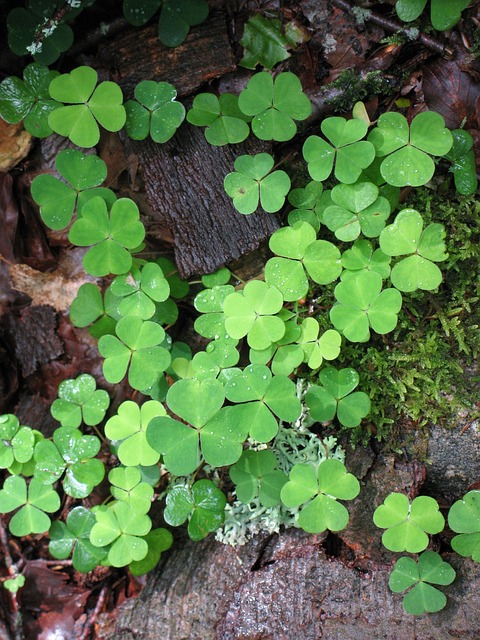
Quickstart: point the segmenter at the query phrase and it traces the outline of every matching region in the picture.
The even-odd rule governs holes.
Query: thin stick
[[[105,603],[107,594],[109,590],[105,584],[101,590],[95,607],[93,611],[90,615],[84,626],[82,634],[78,640],[88,640],[89,636],[99,614]]]
[[[22,625],[22,617],[17,598],[17,594],[14,592],[10,592],[12,610],[10,618],[11,620],[11,629],[14,640],[25,640]],[[18,574],[10,552],[7,534],[0,519],[0,543],[3,549],[5,565],[9,575],[13,578]]]

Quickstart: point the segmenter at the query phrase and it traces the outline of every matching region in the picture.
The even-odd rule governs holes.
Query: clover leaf
[[[54,430],[53,441],[43,440],[36,445],[34,455],[36,463],[34,471],[34,478],[45,484],[51,484],[61,477],[64,472],[63,487],[66,494],[76,498],[84,498],[104,479],[104,464],[98,459],[94,457],[99,453],[101,443],[98,437],[91,435],[84,435],[80,430],[69,427],[61,427]]]
[[[451,169],[454,175],[454,181],[457,192],[463,195],[470,195],[476,192],[478,185],[476,174],[476,168],[475,155],[473,149],[473,139],[470,133],[462,129],[457,129],[452,131],[453,143],[451,150],[444,156],[453,163]]]
[[[309,409],[311,418],[320,422],[326,422],[332,420],[336,414],[339,421],[344,427],[357,427],[363,418],[369,414],[371,402],[367,394],[363,392],[356,392],[352,393],[359,383],[359,375],[354,369],[346,368],[339,370],[332,367],[326,367],[319,374],[320,385],[313,385],[309,388],[305,397],[305,402]]]
[[[49,87],[50,96],[54,99],[67,105],[56,109],[49,114],[48,123],[52,130],[61,135],[69,138],[74,144],[86,148],[96,146],[100,138],[99,124],[109,131],[118,131],[124,126],[126,118],[122,91],[116,83],[108,81],[101,82],[97,87],[98,73],[91,67],[83,66],[75,69],[70,73],[60,75],[53,79]]]
[[[136,99],[125,102],[126,118],[125,127],[128,135],[135,140],[144,140],[149,134],[156,143],[163,143],[167,141],[173,136],[185,117],[185,109],[181,103],[175,101],[177,94],[176,89],[169,82],[158,82],[145,80],[136,85],[134,93]]]
[[[111,291],[119,300],[118,311],[121,316],[135,316],[145,320],[150,318],[156,313],[156,303],[165,301],[170,295],[170,286],[160,266],[154,262],[147,262],[139,268],[133,266],[129,274],[116,276],[110,287]]]
[[[90,532],[90,541],[94,547],[106,547],[110,545],[107,556],[107,560],[113,567],[120,567],[128,565],[131,561],[141,561],[148,554],[148,543],[143,537],[150,532],[152,524],[151,519],[146,515],[139,513],[125,502],[120,501],[108,506],[100,506],[95,511],[95,517],[96,521]]]
[[[224,188],[227,194],[232,197],[235,208],[244,215],[248,215],[256,211],[259,203],[266,212],[272,213],[281,209],[291,185],[290,178],[283,170],[271,171],[274,165],[274,159],[270,154],[261,153],[253,156],[247,155],[239,156],[234,163],[235,172],[229,173],[224,180]]]
[[[386,255],[395,256],[413,254],[399,262],[393,267],[390,277],[393,285],[401,291],[408,292],[418,289],[432,290],[439,286],[442,280],[442,273],[434,262],[445,261],[448,256],[445,252],[445,229],[442,224],[434,223],[423,229],[423,220],[420,214],[414,209],[404,209],[396,217],[394,222],[383,230],[380,236],[380,247]]]
[[[51,521],[47,513],[52,513],[60,509],[60,497],[50,484],[44,484],[33,477],[28,486],[24,478],[14,475],[6,479],[0,492],[0,513],[6,513],[19,509],[13,516],[9,524],[9,529],[12,534],[18,537],[47,532],[50,527]]]
[[[296,394],[295,384],[286,376],[280,375],[273,376],[267,366],[256,364],[251,364],[242,371],[232,371],[230,377],[225,385],[225,392],[227,399],[237,404],[230,408],[231,419],[237,424],[257,442],[268,442],[274,438],[278,431],[278,424],[275,416],[287,422],[293,422],[300,416],[301,406]]]
[[[370,132],[368,139],[375,147],[376,155],[380,157],[386,157],[382,162],[380,169],[382,175],[389,184],[399,187],[408,186],[420,186],[425,184],[432,178],[435,168],[434,162],[430,156],[444,156],[451,148],[453,143],[452,134],[445,126],[444,120],[440,114],[433,112],[423,112],[415,116],[410,126],[403,115],[395,112],[389,112],[381,115],[377,123],[377,127]]]
[[[77,327],[84,327],[91,325],[89,329],[90,334],[98,339],[103,335],[115,333],[116,320],[113,316],[117,316],[117,305],[118,301],[109,288],[106,290],[104,300],[98,286],[91,283],[85,283],[78,288],[77,295],[70,305],[70,319],[73,325]]]
[[[323,186],[321,182],[311,181],[303,188],[292,189],[288,195],[288,201],[295,208],[288,214],[288,223],[293,226],[296,221],[304,221],[310,224],[318,234],[323,219],[322,212],[323,208],[322,203]]]
[[[138,467],[129,466],[127,467],[116,467],[109,472],[108,479],[111,485],[111,494],[118,500],[125,502],[135,510],[142,514],[147,513],[150,509],[154,493],[153,487],[146,482],[142,481],[142,475]]]
[[[25,583],[25,576],[21,574],[11,578],[7,579],[3,582],[3,586],[12,593],[17,593],[19,589],[23,587]]]
[[[89,274],[100,277],[112,273],[117,275],[126,273],[132,268],[132,257],[130,251],[138,247],[145,237],[145,229],[139,218],[139,211],[137,205],[128,198],[122,198],[114,202],[109,214],[107,210],[107,205],[101,197],[95,196],[82,207],[82,217],[74,222],[69,232],[69,240],[79,246],[93,246],[88,250],[83,259],[84,268]]]
[[[320,181],[326,180],[330,175],[335,164],[334,174],[338,181],[347,184],[353,184],[359,177],[363,169],[369,166],[375,157],[375,149],[371,142],[361,140],[367,134],[368,124],[362,120],[358,119],[347,120],[341,117],[330,117],[323,120],[321,124],[321,131],[330,143],[315,135],[308,137],[303,146],[303,156],[308,165],[308,171],[313,180]]]
[[[244,48],[244,55],[239,64],[249,69],[254,69],[259,64],[267,69],[271,69],[278,63],[290,57],[290,53],[287,50],[292,44],[282,30],[282,25],[281,20],[274,18],[270,19],[265,17],[260,14],[256,14],[250,17],[244,27],[244,32],[240,43]]]
[[[66,149],[59,152],[55,160],[57,170],[67,183],[49,174],[43,174],[34,178],[31,185],[32,197],[39,206],[42,219],[49,228],[57,230],[67,227],[76,209],[79,218],[83,205],[92,198],[98,196],[102,198],[111,206],[116,199],[111,189],[98,187],[107,177],[107,168],[105,162],[96,155],[85,155],[76,149]]]
[[[480,491],[474,490],[464,495],[462,499],[455,502],[449,510],[448,519],[448,523],[451,529],[460,535],[454,536],[451,542],[452,548],[460,555],[466,557],[470,557],[476,562],[480,562]]]
[[[312,108],[310,101],[304,93],[299,79],[295,74],[288,72],[279,74],[275,79],[267,72],[261,72],[254,75],[249,81],[246,88],[241,92],[238,101],[238,105],[243,113],[254,118],[251,123],[253,133],[261,140],[269,140],[284,141],[292,139],[298,130],[294,120],[305,120],[311,114]]]
[[[205,137],[210,144],[217,146],[239,143],[243,141],[248,137],[250,130],[248,123],[252,119],[242,112],[238,106],[238,97],[230,93],[223,94],[218,97],[209,93],[200,93],[194,99],[193,104],[187,115],[187,121],[196,126],[206,126]]]
[[[23,464],[28,462],[32,459],[35,445],[35,435],[33,430],[27,426],[21,426],[15,415],[11,414],[0,415],[0,468],[11,468],[14,463],[18,463]]]
[[[147,554],[142,560],[136,561],[132,561],[129,565],[130,572],[135,576],[139,576],[147,573],[157,566],[162,553],[170,548],[173,543],[173,536],[167,529],[163,528],[152,529],[144,538],[148,545],[148,550]]]
[[[235,288],[231,285],[226,284],[222,285],[215,285],[198,293],[194,300],[194,305],[197,310],[204,314],[195,320],[194,326],[197,333],[207,338],[216,339],[225,333],[225,327],[223,309],[224,300],[231,294],[235,292]]]
[[[90,540],[90,532],[96,521],[94,514],[83,506],[73,507],[69,513],[65,523],[58,521],[52,523],[49,533],[50,538],[49,551],[54,558],[62,560],[67,559],[73,552],[72,559],[73,567],[78,571],[84,573],[91,571],[104,560],[107,554],[106,549],[93,546]]]
[[[342,254],[341,261],[342,265],[345,269],[342,273],[342,280],[363,269],[378,273],[385,280],[390,274],[390,267],[391,257],[387,255],[379,248],[374,251],[372,245],[368,240],[361,239],[354,242],[353,246]]]
[[[97,425],[102,421],[109,406],[110,400],[108,393],[103,390],[96,390],[96,381],[90,374],[82,374],[74,380],[66,380],[59,384],[58,394],[59,398],[54,401],[51,407],[52,416],[60,422],[65,427],[79,427],[82,421],[88,425]]]
[[[377,272],[363,270],[354,273],[336,286],[334,292],[337,301],[330,311],[330,318],[335,328],[342,333],[350,342],[367,342],[370,336],[370,326],[376,333],[384,334],[393,330],[397,324],[398,316],[402,303],[402,296],[397,289],[389,288],[382,291],[382,278]]]
[[[188,533],[191,539],[195,541],[203,540],[209,533],[218,529],[224,523],[224,512],[226,504],[226,498],[223,492],[210,480],[203,479],[195,482],[191,488],[176,486],[167,495],[164,516],[167,523],[176,526],[183,524],[188,518]]]
[[[439,611],[445,607],[447,601],[445,595],[430,584],[447,585],[452,583],[456,576],[456,572],[448,563],[443,561],[440,555],[432,551],[425,551],[419,557],[417,562],[410,557],[403,557],[397,560],[389,579],[389,587],[395,593],[401,592],[413,586],[403,600],[403,607],[407,613],[414,615],[420,615],[424,613],[431,613]]]
[[[443,530],[445,522],[443,516],[439,511],[438,502],[429,496],[419,496],[410,503],[406,495],[399,493],[392,493],[385,498],[383,504],[376,508],[373,517],[374,523],[380,528],[386,529],[382,536],[382,543],[388,549],[395,552],[406,551],[410,553],[419,553],[427,547],[429,540],[427,534],[436,534]]]
[[[320,325],[316,319],[309,317],[303,320],[301,324],[301,334],[297,341],[301,347],[304,353],[303,361],[306,362],[311,369],[318,369],[324,360],[333,360],[339,355],[341,346],[341,335],[336,331],[331,329],[324,331],[320,336]]]
[[[272,234],[269,243],[270,249],[279,257],[268,260],[265,267],[265,279],[268,284],[277,288],[281,293],[286,301],[295,301],[304,297],[308,293],[309,284],[306,272],[317,284],[327,284],[337,279],[342,270],[340,258],[340,252],[336,246],[325,240],[316,240],[316,231],[308,222],[298,221],[291,226],[287,226],[279,229]]]
[[[37,63],[32,63],[23,70],[23,80],[14,76],[7,77],[0,84],[0,117],[8,123],[14,124],[23,120],[25,129],[32,135],[41,138],[51,135],[52,131],[48,124],[48,116],[50,112],[59,107],[60,103],[50,98],[48,87],[51,81],[58,75],[58,71],[51,71],[46,67]]]
[[[226,297],[223,304],[225,319],[225,327],[228,334],[235,339],[240,339],[247,336],[247,341],[250,347],[261,350],[267,348],[273,343],[281,339],[285,332],[285,325],[282,319],[277,315],[283,305],[283,296],[277,288],[259,280],[252,280],[247,283],[242,291],[235,292]]]
[[[346,184],[335,185],[330,194],[334,204],[326,208],[323,213],[323,222],[331,230],[340,241],[353,241],[361,234],[370,238],[379,236],[385,225],[386,220],[390,214],[390,205],[387,199],[380,196],[378,187],[371,182],[358,182],[354,185]]]
[[[136,402],[125,401],[118,407],[117,415],[110,417],[105,426],[105,435],[111,440],[120,442],[117,449],[117,454],[121,463],[127,467],[139,465],[148,466],[156,464],[161,456],[150,446],[146,437],[146,430],[151,420],[159,416],[166,416],[162,403],[152,400],[145,402],[140,408]]]
[[[439,31],[444,31],[449,29],[457,23],[461,17],[461,13],[469,4],[469,0],[431,0],[431,20],[433,28]],[[411,22],[420,16],[427,4],[427,0],[398,0],[395,7],[398,17],[405,22]]]
[[[298,522],[301,528],[310,533],[320,533],[328,529],[334,532],[344,529],[348,523],[349,515],[347,510],[338,500],[350,500],[356,497],[360,490],[359,482],[354,475],[348,473],[344,464],[337,459],[331,458],[325,460],[318,465],[318,469],[309,464],[296,464],[289,473],[289,480],[281,489],[281,499],[284,505],[289,508],[295,508],[304,505],[299,513]]]
[[[269,450],[245,450],[237,463],[229,469],[230,479],[234,482],[236,495],[239,500],[244,503],[249,503],[258,496],[260,503],[267,508],[280,504],[280,493],[282,488],[287,481],[287,476],[277,468],[277,460],[274,453]]]

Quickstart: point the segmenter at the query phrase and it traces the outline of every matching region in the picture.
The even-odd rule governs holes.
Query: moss
[[[360,101],[368,97],[379,95],[386,95],[392,91],[392,87],[390,82],[381,71],[376,71],[369,72],[362,76],[353,69],[349,69],[342,72],[335,81],[328,86],[329,91],[336,88],[335,97],[325,101],[332,109],[335,113],[344,113],[350,111],[356,102]]]

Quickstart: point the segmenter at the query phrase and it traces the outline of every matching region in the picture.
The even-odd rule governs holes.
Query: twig
[[[17,599],[17,594],[14,592],[10,592],[12,611],[10,618],[11,618],[11,629],[14,640],[23,640],[25,639],[22,626],[22,618],[21,613]],[[3,524],[0,519],[0,543],[3,549],[5,565],[8,572],[12,578],[18,574],[10,552],[8,538]]]
[[[40,24],[35,33],[32,44],[32,48],[36,51],[40,51],[43,42],[59,25],[68,12],[73,8],[67,0],[51,17],[41,24]]]
[[[93,611],[90,615],[83,628],[82,634],[78,640],[88,640],[89,636],[99,614],[105,603],[106,597],[109,590],[105,584],[101,590],[95,607]]]
[[[407,28],[402,24],[394,20],[382,16],[371,11],[365,12],[365,19],[380,26],[387,31],[394,33],[400,32],[410,39],[412,33],[411,29]],[[419,32],[417,37],[413,39],[418,41],[426,47],[448,59],[453,58],[453,51],[440,41],[434,37],[423,34]],[[348,0],[331,0],[333,5],[351,14],[356,5],[352,5]]]

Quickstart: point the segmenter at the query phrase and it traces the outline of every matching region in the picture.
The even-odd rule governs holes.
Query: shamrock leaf
[[[235,491],[239,501],[249,504],[257,495],[262,505],[268,508],[280,504],[280,492],[288,477],[277,467],[277,460],[273,452],[269,450],[245,450],[238,462],[231,467],[229,471],[230,477],[236,486]]]
[[[454,181],[457,192],[463,195],[470,195],[476,192],[478,185],[476,174],[476,168],[475,155],[473,151],[473,139],[470,133],[462,129],[457,129],[452,131],[453,141],[452,149],[444,156],[453,163],[451,169],[454,175]]]
[[[218,529],[224,523],[224,513],[226,502],[226,496],[212,481],[204,479],[194,483],[191,489],[184,487],[174,487],[167,495],[164,516],[167,523],[173,526],[179,526],[188,519],[188,534],[192,540],[199,541],[206,537],[209,533]]]
[[[170,286],[160,266],[154,262],[148,262],[139,268],[134,266],[129,274],[116,276],[110,287],[112,293],[119,299],[117,310],[121,316],[135,316],[145,320],[153,317],[156,311],[156,303],[167,300],[170,293]]]
[[[35,62],[25,67],[23,74],[23,81],[17,77],[11,76],[4,79],[0,84],[0,117],[8,123],[14,124],[23,120],[25,129],[33,135],[39,138],[47,137],[52,131],[48,124],[48,116],[50,112],[59,107],[60,103],[50,98],[48,87],[51,81],[58,75],[57,71],[51,71],[46,67]]]
[[[19,476],[13,475],[6,479],[0,492],[0,513],[6,513],[19,509],[10,520],[9,529],[12,534],[18,537],[47,532],[52,522],[46,514],[56,512],[60,507],[60,497],[50,484],[43,484],[33,477],[28,486],[25,479]]]
[[[126,118],[125,127],[128,135],[134,140],[144,140],[149,134],[156,143],[164,143],[172,137],[185,118],[185,109],[181,103],[175,101],[177,94],[176,90],[169,82],[158,82],[145,80],[136,85],[134,93],[136,99],[125,102]]]
[[[331,243],[324,240],[316,240],[316,231],[308,222],[298,221],[292,225],[281,228],[274,232],[269,241],[270,249],[279,257],[268,260],[265,267],[265,279],[268,284],[277,288],[281,293],[286,301],[296,301],[304,297],[308,293],[309,284],[306,272],[317,284],[327,284],[335,280],[341,272],[340,251]]]
[[[69,232],[69,240],[79,246],[93,246],[88,250],[83,259],[85,270],[92,275],[101,277],[110,273],[117,274],[123,274],[129,271],[132,265],[132,257],[130,251],[138,247],[145,237],[145,229],[139,218],[138,206],[131,200],[127,198],[122,198],[114,202],[109,214],[107,210],[107,205],[102,198],[95,196],[82,207],[82,217],[74,222]]]
[[[390,277],[393,285],[401,291],[408,292],[418,289],[432,290],[439,286],[442,280],[442,274],[440,270],[433,262],[446,260],[448,256],[445,252],[445,230],[443,225],[436,223],[430,224],[423,231],[423,220],[420,214],[414,209],[404,209],[396,217],[394,222],[383,230],[380,236],[380,247],[386,255],[395,256],[411,254],[408,258],[404,258],[393,267]]]
[[[224,188],[227,194],[232,197],[234,206],[240,213],[247,215],[255,212],[258,207],[259,201],[263,209],[270,213],[275,212],[282,208],[287,194],[290,189],[290,179],[284,171],[279,170],[271,172],[274,165],[274,160],[272,156],[266,153],[261,153],[254,156],[246,155],[239,156],[234,163],[235,172],[228,174],[224,180]]]
[[[150,509],[154,493],[153,487],[149,483],[142,481],[142,475],[138,467],[129,466],[127,467],[116,467],[109,472],[108,479],[111,485],[111,494],[118,500],[125,502],[132,508],[142,514],[147,513]]]
[[[341,336],[336,330],[327,330],[320,335],[320,325],[316,319],[310,317],[303,320],[301,326],[301,335],[297,341],[300,345],[304,353],[303,361],[306,362],[311,369],[318,369],[324,360],[333,360],[339,355],[341,344]]]
[[[70,319],[73,325],[77,327],[84,327],[92,325],[89,329],[90,334],[98,339],[103,335],[115,333],[116,320],[111,316],[118,316],[117,309],[118,299],[113,294],[110,287],[106,290],[104,300],[98,286],[91,283],[85,283],[79,287],[76,298],[72,302],[70,308]]]
[[[287,50],[291,45],[291,43],[283,32],[280,19],[269,19],[259,14],[250,17],[245,25],[243,36],[239,43],[244,47],[244,55],[239,64],[249,69],[254,69],[259,64],[267,69],[272,69],[277,63],[291,57]]]
[[[58,394],[59,398],[54,401],[51,407],[52,416],[60,422],[65,427],[79,427],[82,421],[88,425],[97,425],[102,421],[109,406],[110,400],[108,393],[103,390],[96,390],[96,381],[90,374],[82,374],[74,380],[66,380],[59,384]]]
[[[105,434],[110,440],[119,441],[117,452],[120,462],[127,467],[139,465],[148,466],[156,464],[160,457],[159,453],[152,448],[147,441],[146,432],[148,426],[153,418],[166,415],[165,410],[160,402],[151,400],[146,402],[140,407],[135,402],[125,401],[118,407],[117,415],[110,417],[105,426]]]
[[[187,36],[191,27],[200,24],[206,20],[209,10],[206,0],[164,0],[159,20],[158,29],[158,36],[160,41],[165,45],[169,47],[176,47],[183,43]]]
[[[455,502],[450,509],[448,516],[448,523],[451,529],[460,535],[455,535],[451,542],[452,548],[460,555],[466,557],[471,557],[475,562],[480,562],[480,491],[475,490],[467,493],[462,499]]]
[[[349,515],[347,509],[336,499],[347,500],[355,498],[361,490],[358,481],[352,474],[348,473],[343,463],[336,459],[330,458],[320,463],[317,471],[313,465],[305,464],[296,464],[290,472],[289,480],[283,487],[281,491],[281,500],[286,507],[291,508],[303,506],[299,513],[298,522],[301,528],[310,533],[320,533],[327,529],[334,532],[344,529],[348,523]]]
[[[351,248],[346,250],[342,255],[341,260],[342,265],[345,269],[342,274],[342,280],[363,269],[378,273],[385,280],[390,274],[390,267],[391,257],[387,255],[379,248],[374,251],[372,245],[368,240],[361,239],[356,241]]]
[[[152,529],[144,538],[148,545],[148,550],[147,554],[142,560],[136,561],[132,561],[129,565],[130,572],[135,576],[139,576],[147,573],[157,566],[162,553],[170,548],[173,543],[173,536],[167,529],[163,528]]]
[[[425,551],[419,557],[417,562],[408,557],[403,557],[397,560],[389,579],[389,587],[395,593],[401,592],[413,586],[403,600],[403,606],[406,612],[413,615],[420,615],[424,613],[432,613],[441,610],[446,604],[446,597],[442,592],[430,585],[432,584],[447,585],[452,583],[456,576],[455,570],[446,562],[444,562],[439,554],[432,551]]]
[[[95,517],[96,521],[90,532],[90,541],[94,547],[100,548],[110,546],[108,550],[107,559],[110,564],[115,567],[127,566],[130,562],[143,560],[148,552],[148,544],[143,537],[150,532],[152,524],[151,520],[147,515],[141,514],[124,502],[118,501],[109,506],[100,506],[95,511]]]
[[[56,109],[49,114],[48,123],[52,130],[59,134],[69,138],[75,145],[82,147],[91,147],[96,146],[100,138],[99,124],[109,131],[118,131],[125,125],[126,113],[123,104],[123,95],[119,86],[115,82],[105,81],[97,85],[97,72],[91,67],[82,66],[75,69],[70,73],[60,75],[53,79],[49,87],[49,91],[52,98],[67,105]]]
[[[297,131],[295,120],[305,120],[311,113],[312,109],[310,101],[304,93],[299,79],[295,74],[288,72],[279,74],[275,79],[267,72],[261,72],[254,75],[249,81],[246,88],[239,94],[238,105],[242,112],[248,116],[254,116],[251,125],[253,133],[261,140],[271,140],[284,141],[292,139]]]
[[[230,93],[223,94],[218,97],[209,93],[200,93],[194,99],[193,104],[187,115],[187,121],[196,126],[206,126],[205,137],[210,144],[217,146],[242,142],[248,137],[250,131],[248,123],[252,119],[241,112],[238,106],[238,97]]]
[[[305,397],[305,401],[310,411],[311,418],[317,421],[324,422],[332,420],[336,414],[340,423],[347,427],[354,427],[359,425],[361,421],[370,412],[370,398],[363,392],[352,393],[359,383],[359,375],[354,369],[346,368],[339,370],[332,367],[327,367],[320,372],[319,378],[322,385],[311,385]]]
[[[288,214],[288,222],[291,226],[298,221],[303,221],[309,223],[315,230],[318,234],[321,225],[323,208],[322,203],[323,186],[321,182],[311,181],[303,188],[292,189],[288,195],[288,201],[295,208]]]
[[[196,319],[194,325],[196,332],[207,338],[216,339],[225,333],[223,306],[225,298],[236,291],[232,285],[225,284],[223,285],[215,285],[211,288],[202,291],[195,297],[194,304],[195,308],[204,315]]]
[[[23,464],[29,462],[33,456],[35,441],[35,435],[33,430],[27,426],[21,426],[17,418],[12,414],[0,415],[0,468],[10,468],[15,462]]]
[[[354,241],[361,233],[367,237],[377,237],[385,226],[385,222],[390,214],[390,205],[387,199],[379,196],[379,191],[377,186],[369,182],[358,182],[354,185],[344,184],[335,185],[330,194],[334,204],[326,208],[323,213],[323,222],[335,235],[341,241]]]
[[[328,178],[335,164],[334,174],[338,181],[347,184],[353,184],[359,177],[363,169],[369,166],[375,157],[375,147],[369,142],[360,140],[366,135],[368,127],[367,123],[359,119],[347,120],[341,117],[330,117],[323,120],[321,124],[321,130],[330,143],[315,135],[308,137],[303,147],[303,156],[308,165],[308,171],[313,180],[322,181]]]
[[[446,2],[443,0],[431,0],[431,20],[433,28],[439,31],[444,31],[449,29],[457,23],[461,17],[461,13],[469,4],[469,0],[449,0]],[[426,6],[427,0],[398,0],[395,7],[398,17],[405,22],[411,22],[420,16]]]
[[[25,579],[24,575],[18,575],[14,577],[7,579],[3,582],[3,586],[12,593],[17,593],[19,589],[23,587],[25,583]]]
[[[402,303],[402,296],[397,289],[389,288],[382,291],[382,277],[377,273],[373,271],[362,270],[354,273],[336,286],[334,291],[337,302],[330,311],[330,318],[335,328],[342,333],[349,340],[353,342],[367,342],[370,336],[370,326],[376,333],[384,334],[393,330],[397,324],[398,316]]]
[[[411,504],[406,495],[399,493],[391,493],[385,500],[383,504],[376,508],[373,519],[377,527],[386,529],[382,536],[382,542],[387,549],[397,552],[406,551],[410,553],[417,553],[423,551],[428,545],[428,534],[436,534],[443,530],[445,522],[443,517],[439,510],[437,501],[427,496],[416,497]]]
[[[445,122],[440,114],[433,112],[422,112],[413,118],[410,128],[405,117],[398,113],[390,112],[381,115],[378,120],[377,127],[370,132],[368,139],[374,145],[377,156],[382,157],[387,156],[382,162],[380,169],[382,175],[389,184],[399,187],[408,186],[420,186],[425,184],[432,178],[435,168],[434,162],[429,155],[440,156],[444,155],[451,149],[453,141],[451,132],[445,126]]]
[[[49,551],[54,558],[62,560],[67,559],[73,552],[72,561],[74,568],[78,571],[84,573],[91,571],[108,555],[105,549],[93,546],[90,540],[90,532],[96,521],[94,514],[89,510],[81,506],[72,509],[69,513],[65,523],[58,521],[52,523],[49,533],[50,538]]]
[[[57,170],[67,183],[60,180],[49,174],[43,174],[34,178],[31,185],[32,197],[39,206],[42,219],[49,228],[57,230],[67,227],[76,208],[78,217],[80,217],[83,205],[93,197],[100,196],[111,206],[115,201],[115,196],[111,190],[97,187],[107,178],[107,167],[102,159],[94,155],[85,155],[74,149],[66,149],[59,152],[55,160]]]

